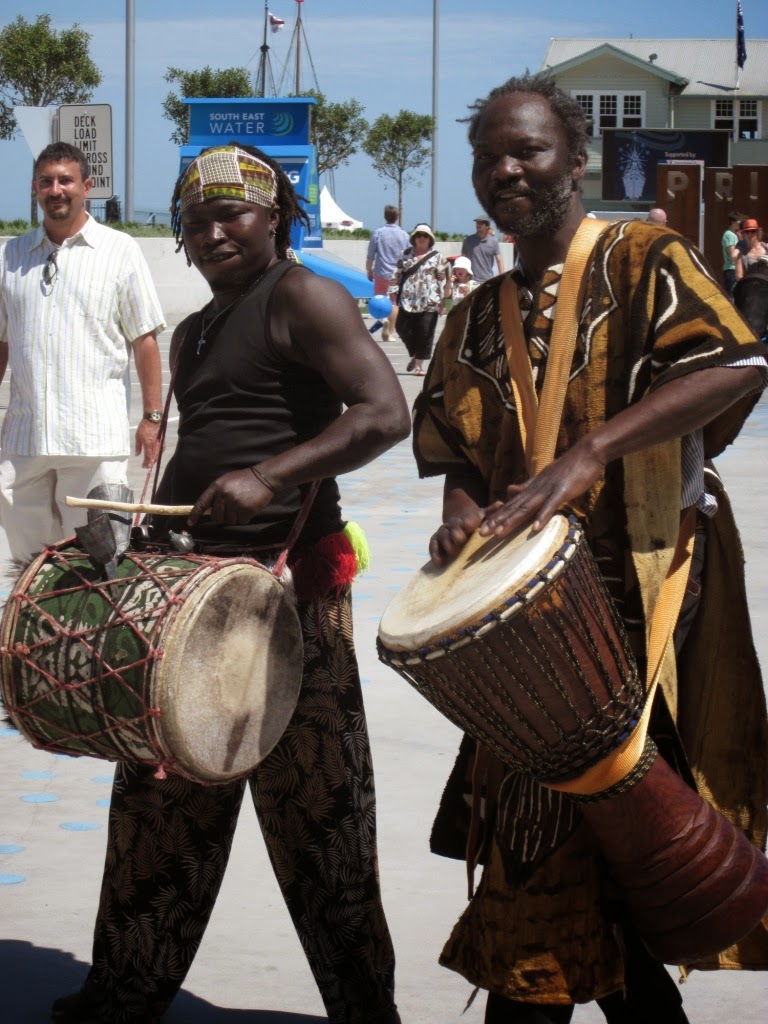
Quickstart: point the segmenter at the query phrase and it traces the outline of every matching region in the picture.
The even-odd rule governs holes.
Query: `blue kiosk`
[[[202,150],[211,146],[240,142],[258,147],[280,164],[300,196],[304,197],[304,205],[310,220],[309,231],[302,225],[294,225],[291,235],[291,244],[301,263],[318,274],[339,281],[356,299],[369,299],[373,294],[373,285],[364,274],[324,250],[320,213],[316,147],[310,143],[311,111],[317,100],[310,97],[286,98],[194,98],[184,99],[190,110],[190,138],[188,144],[180,148],[180,171],[184,170]]]

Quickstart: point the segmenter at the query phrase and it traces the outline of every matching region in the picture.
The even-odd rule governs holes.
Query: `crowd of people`
[[[452,270],[427,223],[404,233],[391,206],[371,239],[366,270],[377,291],[395,299],[386,337],[396,327],[409,352],[408,370],[425,377],[412,420],[416,472],[444,477],[444,506],[428,550],[436,569],[456,558],[473,533],[501,538],[526,525],[537,532],[565,504],[578,514],[640,666],[646,665],[648,629],[686,511],[695,523],[694,559],[650,723],[653,748],[762,847],[766,798],[765,699],[751,639],[739,544],[724,488],[708,461],[733,440],[768,382],[765,350],[722,290],[715,289],[694,247],[678,233],[638,221],[601,225],[583,273],[584,315],[578,326],[552,462],[538,468],[531,462],[521,396],[527,387],[534,410],[550,377],[548,365],[563,269],[586,220],[579,189],[588,156],[584,110],[545,77],[528,75],[507,81],[469,109],[472,182],[483,213]],[[305,648],[301,691],[295,715],[279,745],[248,778],[212,787],[177,777],[170,792],[147,765],[120,763],[114,776],[106,860],[90,970],[81,991],[56,1000],[51,1015],[58,1024],[158,1024],[192,964],[217,897],[247,783],[281,889],[332,1024],[397,1024],[394,953],[379,886],[373,773],[351,627],[355,548],[345,529],[336,477],[365,465],[408,435],[411,420],[398,379],[346,290],[298,265],[290,249],[291,226],[307,217],[289,180],[277,163],[253,147],[230,145],[205,150],[180,175],[171,202],[178,247],[211,287],[211,301],[175,328],[170,351],[179,421],[177,446],[158,486],[157,501],[193,507],[185,523],[197,550],[257,551],[267,563],[284,545],[299,514],[306,517],[290,560]],[[59,145],[40,154],[33,176],[44,224],[0,251],[0,361],[13,369],[0,472],[3,522],[19,551],[54,542],[70,529],[57,500],[74,458],[83,490],[113,460],[122,475],[126,453],[124,370],[133,351],[146,411],[135,445],[151,463],[162,402],[156,334],[165,326],[145,267],[130,240],[118,243],[86,213],[90,174],[80,151]],[[434,852],[484,863],[482,878],[439,959],[488,994],[485,1024],[566,1023],[577,1003],[597,1001],[608,1022],[686,1021],[679,990],[628,921],[575,802],[499,762],[494,795],[478,770],[478,744],[465,738],[444,794],[432,838]],[[709,968],[768,967],[768,932],[762,931],[708,963]],[[739,217],[741,237],[728,249],[734,266],[761,258],[758,224]],[[491,223],[516,241],[518,261],[506,274]],[[51,509],[44,521],[13,533],[31,506]],[[469,836],[467,809],[484,805],[482,833]],[[727,692],[729,713],[704,717],[719,692]],[[454,303],[432,356],[436,326],[450,299]],[[517,351],[506,335],[511,308]]]

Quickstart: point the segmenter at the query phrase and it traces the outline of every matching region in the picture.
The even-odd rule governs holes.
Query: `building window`
[[[743,139],[754,139],[758,138],[758,105],[757,100],[740,100],[739,105],[738,138]]]
[[[599,126],[601,131],[606,128],[613,128],[617,127],[617,96],[609,94],[600,94],[600,111]]]
[[[599,137],[603,129],[616,128],[640,128],[644,126],[645,93],[627,93],[618,91],[582,93],[573,91],[572,95],[582,108],[592,123],[589,133],[591,137]]]
[[[625,95],[623,98],[623,128],[638,128],[642,127],[642,108],[641,97],[637,95]]]
[[[576,93],[573,97],[582,108],[588,121],[588,133],[589,137],[593,137],[594,133],[593,98],[592,94],[582,94]]]
[[[761,104],[755,99],[744,100],[718,99],[714,101],[713,122],[713,128],[721,130],[727,130],[734,140],[743,139],[755,139],[760,138],[760,110]]]
[[[714,126],[715,129],[726,130],[733,132],[734,120],[734,101],[730,99],[715,99]]]

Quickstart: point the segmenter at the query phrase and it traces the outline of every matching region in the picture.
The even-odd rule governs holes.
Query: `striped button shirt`
[[[156,291],[137,242],[123,233],[99,224],[89,216],[82,230],[56,248],[41,227],[6,242],[0,249],[0,339],[9,345],[10,399],[0,438],[3,455],[127,457],[129,453],[129,360],[131,343],[143,335],[165,327]],[[48,258],[55,252],[55,276]]]

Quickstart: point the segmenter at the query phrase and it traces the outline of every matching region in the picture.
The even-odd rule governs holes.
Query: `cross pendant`
[[[206,340],[204,331],[200,336],[197,343],[197,350],[196,354],[199,356],[204,345]]]

